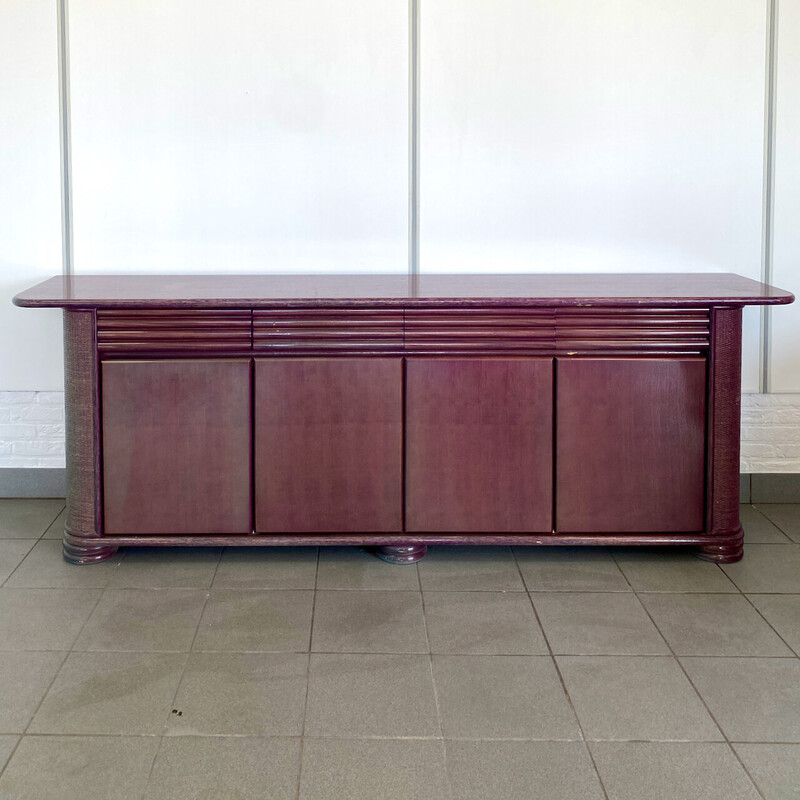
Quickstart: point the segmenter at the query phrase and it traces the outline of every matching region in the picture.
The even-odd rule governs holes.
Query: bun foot
[[[732,543],[729,538],[725,544],[717,545],[706,545],[702,546],[692,553],[698,558],[717,563],[734,563],[740,561],[743,556],[743,531],[741,526],[737,536]]]
[[[64,541],[62,547],[63,557],[66,562],[78,565],[84,565],[103,561],[113,556],[117,551],[119,547],[106,544],[76,546]]]
[[[422,544],[405,546],[383,546],[376,549],[376,555],[383,560],[389,563],[396,564],[409,564],[417,562],[425,556],[427,552],[427,546]]]

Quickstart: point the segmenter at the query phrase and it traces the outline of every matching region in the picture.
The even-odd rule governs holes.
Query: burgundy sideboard
[[[619,545],[644,544],[691,545],[704,557],[725,563],[741,559],[743,536],[739,518],[739,453],[741,314],[743,305],[790,303],[792,294],[732,274],[525,275],[87,276],[53,278],[15,297],[17,306],[64,308],[68,507],[63,556],[75,564],[101,561],[123,545],[374,545],[387,560],[410,562],[423,556],[427,543]]]

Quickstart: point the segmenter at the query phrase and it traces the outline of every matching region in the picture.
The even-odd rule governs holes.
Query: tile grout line
[[[301,728],[297,772],[296,800],[299,800],[301,791],[303,768],[303,760],[305,745],[306,726],[310,685],[310,666],[314,629],[314,622],[318,587],[319,567],[321,556],[321,549],[318,545],[316,552],[315,574],[307,654],[306,686],[303,709],[303,718]]]
[[[66,509],[66,503],[64,503],[59,511],[55,517],[48,524],[42,534],[38,537],[36,541],[42,541],[44,537],[50,529],[55,523],[61,515]]]
[[[769,621],[753,602],[746,593],[742,592],[742,595],[759,616],[779,638],[794,655],[795,658],[800,658],[800,652],[790,645],[780,633]],[[772,595],[781,597],[788,595],[782,594]],[[759,593],[751,593],[755,595]]]
[[[204,613],[208,603],[215,578],[218,571],[225,548],[221,547],[217,562],[207,588],[205,600],[201,609],[192,639],[186,652],[183,668],[177,682],[170,705],[170,713],[176,702],[188,664]],[[146,796],[156,762],[160,752],[166,732],[168,716],[164,720],[158,742],[144,786],[142,800]]]
[[[753,503],[748,503],[746,504],[740,504],[752,509],[756,513],[771,526],[775,528],[780,533],[785,537],[786,542],[746,542],[743,544],[789,544],[794,542],[782,528],[763,512]]]
[[[372,741],[473,742],[553,742],[565,744],[580,744],[579,740],[562,738],[518,737],[454,736],[441,738],[435,735],[403,736],[358,735],[352,736],[337,733],[330,735],[306,735],[306,739],[317,740]],[[173,738],[182,740],[201,739],[228,739],[299,740],[303,738],[298,734],[241,734],[229,733],[187,734],[174,737],[164,737],[156,733],[78,733],[36,732],[23,735],[27,738],[50,738],[73,737],[77,738],[140,739]],[[654,744],[704,744],[725,745],[725,741],[700,739],[677,739],[605,738],[587,740],[587,743],[613,743],[628,744],[633,743]],[[730,741],[734,745],[774,745],[800,747],[800,742],[789,740],[752,741],[735,739]],[[0,735],[23,737],[21,733],[7,732]],[[546,656],[530,656],[534,658],[546,658]]]
[[[670,651],[674,660],[677,664],[721,734],[730,751],[761,798],[765,800],[764,796],[733,746],[728,736],[712,712],[708,704],[692,680],[682,662],[665,636],[662,632],[637,592],[631,585],[634,595]],[[717,563],[717,568],[726,575],[736,588],[739,594],[743,594],[739,588]],[[629,579],[620,568],[626,581]]]
[[[86,653],[151,654],[175,655],[190,652],[182,649],[170,650],[112,649],[63,650],[48,648],[18,648],[6,650],[0,649],[0,653],[41,653],[64,652]],[[582,653],[560,652],[552,654],[557,657],[626,658],[634,659],[643,658],[669,659],[673,656],[669,653]],[[475,657],[500,659],[533,657],[546,658],[548,654],[540,653],[486,653],[441,651],[429,653],[435,656]],[[315,651],[314,655],[336,656],[349,655],[401,656],[406,655],[425,656],[430,654],[422,650],[370,651],[365,650],[355,651]],[[190,653],[246,655],[302,655],[309,652],[304,650],[212,650],[196,649]],[[792,661],[798,659],[793,653],[786,655],[771,656],[753,655],[729,655],[713,656],[693,655],[681,656],[688,658],[713,658],[723,660],[731,660]]]
[[[89,620],[94,613],[102,599],[108,587],[104,586],[99,592],[96,600],[68,649],[67,649],[60,665],[56,671],[47,689],[43,694],[22,734],[17,745],[17,747],[27,733],[32,723],[50,692],[57,678],[63,669],[64,665],[69,657],[74,651],[73,649],[83,632]],[[46,532],[55,520],[54,518],[44,531]],[[12,760],[10,755],[7,764]],[[14,753],[18,749],[15,746]],[[49,651],[52,652],[63,652],[61,651]]]
[[[2,587],[5,587],[7,583],[30,555],[38,544],[44,540],[43,537],[65,509],[67,505],[64,505],[50,522],[46,526],[43,532],[35,539],[30,539],[33,543],[31,547],[2,583]],[[63,587],[28,587],[31,588],[65,588]]]
[[[555,669],[563,691],[577,724],[583,745],[587,753],[605,798],[609,800],[609,795],[591,749],[588,744],[583,726],[570,695],[550,642],[540,618],[523,573],[515,550],[513,546],[510,549],[521,581],[526,590],[526,594],[550,656],[551,661]]]
[[[429,661],[429,665],[439,736],[434,739],[441,742],[445,780],[449,798],[454,797],[448,766],[448,759],[447,748],[443,732],[443,723],[433,663],[433,657],[428,628],[425,600],[425,594],[423,590],[419,568],[419,562],[413,564],[416,570],[418,589],[421,602],[423,622]]]
[[[795,540],[791,538],[790,534],[786,531],[775,521],[759,509],[757,505],[751,504],[753,508],[788,539],[788,543],[799,544]],[[788,503],[786,504],[771,504],[774,505],[798,505],[793,503]]]
[[[64,656],[58,668],[55,672],[52,679],[37,705],[26,726],[12,752],[9,756],[3,769],[0,773],[1,774],[10,763],[20,744],[28,733],[30,727],[53,687],[65,664],[70,655],[74,652],[74,647],[84,630],[90,618],[94,613],[106,591],[107,587],[103,587],[99,593],[96,600],[72,642],[70,648],[65,651],[45,651],[48,652],[64,652]]]

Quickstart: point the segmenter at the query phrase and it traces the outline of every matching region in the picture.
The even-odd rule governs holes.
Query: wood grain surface
[[[489,358],[483,359],[409,358],[406,369],[406,527],[407,531],[492,532],[544,532],[552,530],[552,399],[553,361],[549,358]]]
[[[313,359],[258,359],[255,365],[255,495],[256,532],[393,532],[402,530],[402,358],[360,358]]]
[[[555,527],[558,533],[703,531],[706,391],[706,363],[703,358],[592,358],[556,359],[557,408],[556,413],[556,504]]]
[[[237,534],[252,532],[251,489],[251,425],[250,396],[251,364],[246,360],[120,361],[102,363],[102,392],[103,486],[106,533],[147,534]]]

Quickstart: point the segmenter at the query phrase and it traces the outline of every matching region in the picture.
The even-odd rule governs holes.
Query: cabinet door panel
[[[557,532],[687,532],[703,530],[705,435],[706,364],[702,358],[639,359],[627,358],[557,359],[556,510],[555,524]]]
[[[256,526],[257,532],[399,532],[402,527],[402,362],[401,358],[264,359],[256,361],[256,464],[255,468]]]
[[[103,487],[105,532],[109,534],[244,534],[252,532],[251,487],[251,459],[250,362],[242,360],[109,361],[102,364]]]
[[[553,362],[550,358],[498,359],[411,359],[407,362],[406,389],[407,450],[406,473],[407,504],[406,525],[408,531],[455,532],[550,532],[552,511],[552,396]]]

